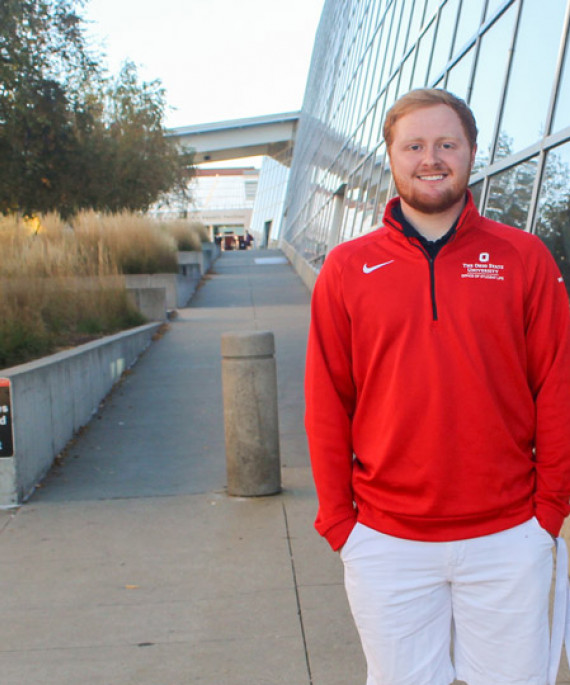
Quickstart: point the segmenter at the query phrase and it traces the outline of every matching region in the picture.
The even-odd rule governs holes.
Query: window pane
[[[454,49],[455,55],[476,32],[480,25],[482,16],[482,12],[484,0],[463,0],[459,20]]]
[[[553,254],[564,277],[566,285],[570,295],[570,151],[570,142],[549,151],[538,204],[538,213],[536,225],[536,232],[542,239]]]
[[[341,236],[342,234],[342,240],[346,240],[352,236],[352,231],[356,217],[359,189],[354,186],[354,178],[351,178],[348,183],[347,191],[346,191],[344,203],[344,213]]]
[[[378,86],[377,90],[382,90],[389,75],[388,71],[389,65],[389,61],[386,49],[388,44],[391,27],[394,4],[392,4],[386,13],[383,22],[381,39],[382,41],[378,58],[381,60],[382,66],[378,73]]]
[[[536,157],[492,177],[490,183],[485,215],[489,218],[521,229],[525,228],[537,166],[537,159]]]
[[[558,94],[554,119],[551,132],[554,133],[570,124],[570,45],[567,45],[563,70],[558,90]]]
[[[377,49],[375,57],[375,71],[371,89],[371,94],[375,97],[382,88],[383,84],[382,82],[383,72],[383,63],[385,51],[384,40],[385,25],[383,24],[377,32],[374,39],[377,46]]]
[[[447,89],[462,99],[466,99],[467,95],[475,51],[472,47],[453,68],[449,72],[447,84]]]
[[[473,195],[473,201],[474,199],[475,206],[479,208],[481,199],[481,195],[484,182],[480,181],[468,187]]]
[[[385,92],[379,99],[376,106],[376,118],[377,126],[376,137],[376,141],[379,141],[383,139],[384,108],[385,102]],[[374,134],[371,140],[374,141]]]
[[[425,0],[415,0],[414,6],[412,14],[409,35],[407,46],[408,47],[416,41],[421,27],[424,7],[425,7]]]
[[[503,87],[508,56],[511,45],[511,40],[515,17],[515,5],[511,7],[489,30],[482,39],[470,104],[475,116],[479,131],[477,152],[475,166],[478,168],[488,163],[491,158],[491,148],[501,94]]]
[[[434,51],[430,71],[429,82],[432,82],[440,73],[446,65],[450,56],[452,40],[456,22],[458,5],[458,0],[449,0],[441,11],[437,31],[437,35],[434,46]]]
[[[432,24],[423,36],[417,48],[417,57],[416,61],[412,88],[420,88],[425,86],[429,62],[433,41],[435,29],[435,22],[432,22]]]
[[[401,59],[403,54],[410,21],[410,13],[413,2],[413,0],[404,0],[404,4],[402,12],[400,30],[395,52],[395,63],[397,64]]]
[[[544,20],[544,0],[525,0],[515,47],[504,112],[500,132],[502,144],[497,150],[497,156],[504,156],[518,151],[536,142],[545,132],[546,117],[551,94],[558,54],[562,26],[567,2],[563,0],[549,0],[548,9],[548,21]],[[540,44],[540,50],[535,49]]]
[[[398,79],[397,74],[392,80],[386,92],[386,112],[393,105],[396,100],[397,89],[398,83]]]
[[[401,3],[394,3],[394,10],[390,35],[386,54],[387,66],[386,77],[389,77],[393,73],[394,67],[394,56],[396,40],[398,36],[399,25],[401,13]]]
[[[413,66],[414,60],[414,55],[415,54],[411,53],[406,60],[403,65],[401,69],[400,83],[399,88],[399,96],[403,95],[410,90],[411,74]]]
[[[382,196],[386,176],[384,172],[385,150],[384,144],[377,151],[373,170],[372,183],[374,187],[375,207],[374,206],[373,223],[376,224],[381,220],[384,209],[384,206]]]
[[[496,12],[498,8],[504,4],[505,0],[489,0],[486,12],[486,20],[492,18]]]
[[[424,25],[428,23],[437,9],[441,3],[441,0],[427,0],[427,4],[426,9],[424,20]]]

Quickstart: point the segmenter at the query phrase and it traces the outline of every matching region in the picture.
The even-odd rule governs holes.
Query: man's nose
[[[436,146],[428,146],[426,145],[423,150],[424,151],[423,160],[423,164],[428,165],[432,165],[440,163],[439,148]]]

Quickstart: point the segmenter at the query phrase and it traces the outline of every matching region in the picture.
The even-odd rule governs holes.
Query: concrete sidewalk
[[[344,594],[341,561],[312,530],[316,507],[303,426],[303,380],[305,345],[309,318],[309,293],[278,250],[224,253],[193,299],[117,387],[28,504],[13,512],[0,511],[0,685],[365,685],[364,661]],[[224,331],[269,330],[275,332],[278,381],[283,494],[264,498],[229,498],[225,493],[225,455],[222,402],[220,337]],[[564,658],[558,684],[570,682]]]
[[[309,293],[278,250],[224,253],[193,299],[118,386],[29,503],[14,512],[0,512],[0,685],[184,685],[195,682],[210,685],[364,685],[364,662],[343,591],[341,562],[312,529],[316,506],[303,428],[303,366],[309,314]],[[225,494],[225,457],[221,384],[220,336],[225,331],[272,330],[276,339],[283,494],[260,499],[230,498]]]

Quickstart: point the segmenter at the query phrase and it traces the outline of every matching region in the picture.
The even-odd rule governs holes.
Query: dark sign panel
[[[6,379],[0,378],[0,458],[13,456],[14,452],[13,445],[12,416],[11,395],[10,379]]]

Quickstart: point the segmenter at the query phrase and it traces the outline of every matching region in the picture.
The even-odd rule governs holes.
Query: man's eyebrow
[[[426,137],[421,135],[405,137],[404,136],[403,141],[408,143],[411,142],[421,142],[426,140]],[[447,134],[436,137],[436,142],[446,140],[460,140],[460,136],[452,134]]]

